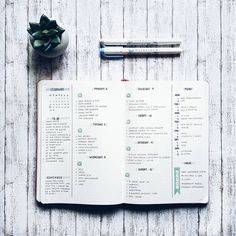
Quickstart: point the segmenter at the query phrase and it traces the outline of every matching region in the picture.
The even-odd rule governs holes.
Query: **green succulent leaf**
[[[53,47],[51,43],[50,42],[48,46],[44,48],[44,52],[46,52],[50,51]]]
[[[42,47],[43,47],[44,43],[44,41],[43,40],[37,39],[38,40],[34,40],[33,45],[34,48],[38,49]]]
[[[61,41],[60,37],[56,35],[51,41],[52,44],[57,45],[61,43]]]
[[[29,23],[29,24],[32,31],[33,32],[39,31],[41,28],[39,23],[36,23],[33,22]]]
[[[58,34],[58,31],[55,29],[50,29],[47,34],[47,36],[52,36]]]
[[[57,28],[57,24],[56,20],[50,20],[48,23],[47,27],[49,28],[47,29],[56,29]]]
[[[60,34],[61,34],[66,30],[62,28],[63,27],[57,26],[57,28],[56,28]]]
[[[50,22],[50,20],[47,16],[43,14],[40,18],[40,24],[42,27],[46,27],[49,22]]]
[[[32,29],[30,28],[27,29],[27,30],[30,35],[34,34],[33,33]]]
[[[44,42],[44,48],[47,48],[50,43],[51,43],[51,39],[49,39],[49,40]]]
[[[37,39],[40,39],[45,35],[41,32],[43,31],[38,31],[34,33],[33,32],[32,36]]]
[[[46,35],[47,35],[49,31],[50,30],[45,29],[41,32]]]
[[[27,29],[28,33],[33,37],[33,47],[38,50],[44,52],[48,52],[54,48],[61,43],[61,37],[64,31],[66,30],[59,26],[58,27],[56,20],[50,20],[46,15],[42,15],[40,18],[40,22],[38,23],[30,23],[30,28]]]

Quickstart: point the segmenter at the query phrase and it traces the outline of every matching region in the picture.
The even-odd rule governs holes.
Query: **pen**
[[[106,46],[166,46],[168,45],[177,46],[181,44],[181,40],[177,39],[151,39],[133,40],[127,40],[123,39],[117,40],[106,40],[102,39],[101,41],[100,39],[100,43],[103,47]]]
[[[183,50],[179,47],[150,47],[152,48],[138,47],[131,48],[125,47],[103,47],[105,48],[100,48],[100,55],[105,58],[109,59],[110,57],[111,59],[114,58],[114,59],[123,58],[124,56],[141,55],[179,55],[182,51]]]

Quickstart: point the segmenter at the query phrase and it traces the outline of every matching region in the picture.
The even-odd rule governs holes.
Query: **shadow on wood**
[[[31,63],[30,62],[29,70],[32,70],[32,73],[39,79],[36,81],[39,81],[46,78],[52,78],[52,74],[56,71],[60,69],[60,67],[63,67],[63,63],[66,63],[68,55],[68,52],[56,58],[51,59],[40,56],[35,50],[32,50],[32,51],[31,55],[29,59]],[[41,75],[40,71],[43,71],[43,76],[39,76]]]
[[[156,211],[161,210],[161,211],[165,210],[176,209],[184,208],[185,209],[202,208],[206,207],[207,204],[171,204],[151,205],[140,205],[126,204],[112,205],[106,206],[102,205],[90,205],[70,204],[45,204],[39,203],[37,202],[38,207],[45,209],[60,209],[77,212],[93,214],[102,214],[115,212],[121,210],[127,210],[135,212],[141,212],[139,213],[150,211]]]

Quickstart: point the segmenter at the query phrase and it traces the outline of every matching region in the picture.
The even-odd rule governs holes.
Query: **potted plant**
[[[48,16],[42,15],[40,18],[40,22],[38,23],[30,22],[29,25],[30,26],[27,30],[30,35],[30,41],[32,46],[41,56],[49,58],[54,58],[64,53],[68,45],[69,41],[69,37],[67,31],[57,24],[56,20],[52,20],[47,17]]]

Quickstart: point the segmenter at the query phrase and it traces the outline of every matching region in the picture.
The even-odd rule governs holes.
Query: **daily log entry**
[[[208,83],[201,81],[185,81],[181,82],[167,81],[128,81],[124,82],[104,81],[94,81],[88,82],[68,80],[60,81],[45,80],[38,83],[38,119],[37,164],[37,201],[44,203],[69,203],[80,204],[109,205],[125,203],[134,204],[206,203],[208,200]]]

